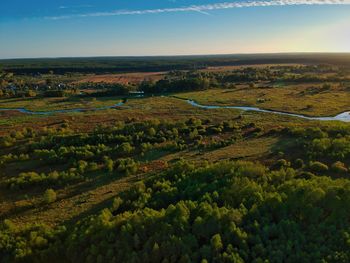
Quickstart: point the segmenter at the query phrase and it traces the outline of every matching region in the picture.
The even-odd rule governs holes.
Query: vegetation
[[[44,232],[31,231],[27,236],[27,229],[19,233],[4,224],[1,241],[3,253],[8,257],[28,260],[35,257],[38,261],[45,261],[49,257],[68,262],[121,262],[245,262],[279,262],[287,260],[293,262],[325,261],[330,262],[345,262],[349,260],[349,204],[350,187],[347,179],[332,179],[328,177],[312,176],[306,180],[302,176],[302,171],[287,167],[272,172],[262,165],[246,162],[221,162],[214,164],[205,163],[199,167],[184,161],[180,161],[167,171],[138,184],[115,200],[112,207],[105,209],[98,215],[87,218],[75,226],[73,231],[48,230]],[[13,241],[17,233],[26,245]],[[47,239],[46,235],[51,235],[51,239]]]
[[[92,73],[97,74],[104,73],[127,72],[151,72],[175,70],[182,70],[197,69],[209,67],[218,66],[273,64],[321,64],[348,65],[349,59],[349,54],[265,54],[257,55],[244,54],[240,55],[193,56],[163,57],[155,57],[143,58],[145,57],[133,58],[124,57],[80,58],[40,59],[23,59],[1,60],[0,65],[5,72],[13,72],[17,74],[44,74],[51,73],[62,74],[78,72],[83,73]]]
[[[203,104],[232,105],[247,105],[319,115],[332,115],[349,109],[349,71],[339,65],[246,67],[167,72],[163,79],[130,84],[81,82],[78,73],[64,75],[53,72],[40,76],[2,74],[0,108],[26,108],[36,111],[42,110],[104,107],[123,100],[125,105],[116,109],[45,115],[26,115],[11,111],[0,112],[0,248],[0,262],[250,262],[350,262],[350,256],[350,182],[350,127],[348,123],[336,122],[319,122],[265,113],[242,112],[229,109],[208,109],[194,108],[175,97],[195,99]]]
[[[57,197],[55,191],[51,189],[47,189],[44,194],[43,199],[45,203],[49,204],[55,202]]]

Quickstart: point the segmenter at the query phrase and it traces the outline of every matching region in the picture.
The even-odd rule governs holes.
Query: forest
[[[291,53],[289,54],[252,54],[230,55],[187,56],[142,57],[105,57],[83,58],[25,59],[7,59],[0,60],[0,66],[4,71],[19,74],[46,74],[53,70],[56,74],[77,73],[91,73],[95,74],[129,72],[149,72],[179,70],[187,70],[200,69],[215,66],[219,66],[271,64],[329,64],[347,66],[348,68],[349,55],[345,53],[315,53],[303,54]]]

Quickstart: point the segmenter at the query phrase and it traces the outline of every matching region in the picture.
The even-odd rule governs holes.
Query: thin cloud
[[[69,19],[73,18],[96,17],[120,16],[133,15],[161,14],[164,13],[191,12],[199,12],[203,14],[208,14],[209,11],[229,9],[240,8],[261,7],[284,6],[312,5],[350,5],[350,0],[262,0],[258,1],[246,1],[226,2],[213,4],[203,5],[195,5],[182,7],[172,8],[155,9],[133,10],[118,10],[107,12],[84,13],[80,14],[68,15],[56,16],[44,17],[47,19],[54,20]]]
[[[59,6],[58,9],[65,9],[80,8],[90,8],[94,6],[91,5],[76,5],[72,6]]]

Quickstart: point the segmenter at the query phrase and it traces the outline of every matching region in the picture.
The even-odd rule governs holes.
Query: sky
[[[258,0],[254,1],[240,0],[97,0],[29,0],[0,0],[0,58],[66,57],[99,56],[135,56],[219,54],[300,52],[350,52],[350,0]]]

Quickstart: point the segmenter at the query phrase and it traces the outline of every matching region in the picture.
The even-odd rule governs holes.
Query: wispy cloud
[[[58,9],[64,9],[79,8],[90,8],[94,6],[91,5],[76,5],[72,6],[59,6]]]
[[[239,8],[260,7],[285,6],[310,5],[350,5],[350,0],[264,0],[252,1],[244,1],[226,2],[204,5],[194,5],[182,7],[170,8],[154,9],[132,10],[117,10],[105,12],[86,13],[76,14],[71,15],[71,14],[59,16],[54,16],[44,17],[47,19],[55,20],[75,18],[94,17],[120,16],[131,15],[136,15],[157,14],[166,13],[189,12],[199,12],[203,14],[208,14],[209,11]]]

